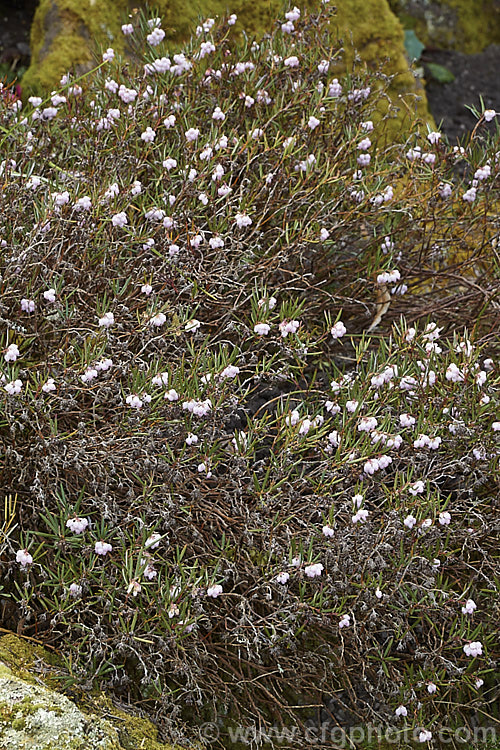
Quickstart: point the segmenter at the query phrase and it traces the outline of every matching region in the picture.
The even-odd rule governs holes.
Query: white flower
[[[436,131],[432,131],[434,132],[430,132],[427,136],[428,141],[432,144],[437,144],[441,137],[441,133]]]
[[[199,439],[197,435],[190,432],[187,436],[185,440],[185,443],[190,446],[199,442]]]
[[[435,693],[437,689],[437,685],[432,682],[429,682],[427,686],[427,691],[431,694]]]
[[[112,225],[116,227],[123,227],[128,224],[128,220],[127,216],[125,212],[120,212],[112,216]]]
[[[477,607],[476,603],[472,599],[468,599],[465,604],[466,605],[462,606],[461,610],[463,614],[473,614]]]
[[[405,518],[403,523],[407,528],[412,529],[417,522],[417,520],[414,516],[410,514]]]
[[[320,125],[320,120],[313,116],[311,116],[308,121],[308,127],[312,130],[313,130]]]
[[[319,563],[309,565],[304,568],[304,572],[307,577],[312,578],[321,576],[321,574],[324,568],[323,564]]]
[[[33,564],[33,559],[31,555],[27,549],[21,549],[16,552],[16,562],[20,564],[22,568],[24,568],[29,565]]]
[[[145,131],[141,133],[141,138],[144,142],[149,143],[153,142],[156,136],[156,132],[150,127],[148,126]]]
[[[336,448],[338,447],[340,443],[340,439],[338,431],[334,430],[328,436],[328,440],[331,446],[332,446]]]
[[[464,382],[464,373],[460,370],[456,364],[452,363],[448,366],[445,377],[448,381],[455,382]]]
[[[73,533],[77,534],[81,534],[85,531],[89,524],[88,519],[84,518],[76,517],[68,519],[66,523],[66,527],[70,529]]]
[[[256,334],[261,336],[266,335],[269,333],[270,329],[270,325],[266,323],[262,322],[259,322],[254,325],[254,329],[253,329]]]
[[[74,598],[80,597],[82,594],[82,586],[74,582],[74,583],[70,584],[68,591],[70,595]]]
[[[360,508],[364,501],[364,496],[361,494],[355,494],[352,499],[353,504],[355,508]]]
[[[464,200],[470,203],[474,202],[476,198],[477,191],[475,187],[472,187],[466,191],[462,196],[463,200]]]
[[[103,327],[108,328],[113,325],[115,321],[113,312],[106,312],[99,320],[99,327]]]
[[[237,213],[235,217],[236,225],[237,223],[238,228],[244,228],[249,226],[252,224],[252,220],[248,215],[240,213]]]
[[[153,46],[156,46],[162,42],[165,36],[165,32],[163,29],[156,27],[146,37],[149,44]]]
[[[298,329],[300,325],[299,321],[295,320],[289,321],[285,320],[280,322],[279,327],[280,332],[283,338],[287,337],[289,333],[290,334],[295,334]]]
[[[342,87],[337,78],[334,78],[331,83],[328,90],[328,96],[333,98],[337,98],[341,96],[342,92]]]
[[[418,494],[422,494],[425,490],[425,486],[423,480],[419,480],[410,485],[409,489],[409,493],[414,496]]]
[[[133,26],[130,22],[129,24],[123,24],[121,27],[122,33],[125,35],[130,35],[132,34],[134,30]]]
[[[214,110],[212,114],[212,119],[216,120],[217,121],[224,121],[226,116],[222,111],[218,105]]]
[[[483,116],[486,122],[490,122],[499,113],[492,109],[488,109],[484,111]]]
[[[193,142],[196,141],[200,134],[200,133],[199,129],[195,128],[189,128],[185,133],[186,140],[189,142]]]
[[[102,541],[96,541],[94,549],[96,554],[104,556],[108,553],[112,551],[112,545],[106,542]]]
[[[136,394],[132,394],[126,397],[126,403],[132,408],[138,409],[142,408],[143,404],[143,402],[141,398]]]
[[[152,293],[153,289],[151,285],[149,284],[145,284],[141,286],[141,292],[147,296],[148,296]]]
[[[414,425],[416,421],[414,417],[406,413],[402,413],[399,417],[400,424],[404,427],[410,427]]]
[[[229,365],[225,368],[224,368],[220,374],[220,379],[224,379],[229,378],[231,379],[237,376],[240,372],[240,367],[233,365]]]
[[[284,60],[284,65],[288,67],[292,67],[294,68],[299,66],[299,61],[297,57],[298,56],[290,56]]]
[[[219,583],[208,588],[206,593],[208,597],[216,598],[223,592],[223,588]]]
[[[46,393],[52,392],[52,391],[56,390],[56,386],[53,378],[48,378],[46,382],[42,387],[42,391]]]
[[[230,26],[234,25],[235,24],[237,19],[237,15],[235,14],[231,14],[227,20],[227,24]]]
[[[165,394],[164,398],[172,402],[177,400],[179,399],[179,395],[175,389],[171,389]]]
[[[137,580],[133,579],[130,583],[127,588],[127,594],[131,594],[135,597],[141,592],[142,588],[140,584]]]
[[[483,651],[482,650],[483,647],[481,642],[477,641],[478,642],[472,642],[465,644],[463,648],[464,652],[467,656],[474,657],[482,655]]]
[[[157,577],[158,574],[154,567],[151,563],[148,563],[145,568],[143,572],[144,577],[148,580],[152,580]]]
[[[267,304],[269,310],[273,310],[277,303],[277,299],[273,296],[269,297],[271,298],[262,298],[258,300],[258,306],[259,308]]]
[[[365,474],[372,475],[377,471],[378,471],[380,467],[379,462],[376,458],[372,458],[374,459],[369,459],[364,465],[363,469]]]
[[[332,527],[328,525],[324,525],[322,529],[322,532],[325,537],[331,537],[334,535],[334,531]]]
[[[492,430],[496,432],[496,431],[500,431],[500,422],[495,422],[493,423],[492,424]]]
[[[115,55],[113,48],[109,48],[103,53],[102,58],[103,62],[105,62],[113,60]]]
[[[154,549],[158,547],[160,543],[162,537],[160,536],[162,535],[157,532],[153,532],[147,539],[144,545],[146,549]]]
[[[31,313],[34,312],[35,308],[35,302],[32,300],[28,300],[30,299],[23,298],[21,301],[21,310],[25,312]]]
[[[4,386],[4,390],[10,395],[16,395],[20,393],[22,389],[22,381],[19,379],[17,379],[8,383]]]
[[[357,427],[358,431],[363,431],[370,432],[376,429],[378,422],[375,417],[362,417]]]
[[[444,511],[439,514],[439,518],[438,518],[440,526],[441,525],[449,525],[451,521],[451,516],[449,512]]]
[[[160,312],[151,318],[148,322],[149,325],[155,327],[160,327],[165,324],[166,320],[166,316],[164,313]]]
[[[370,138],[366,137],[359,142],[357,146],[358,150],[366,150],[370,148],[372,144]]]
[[[49,302],[54,303],[56,299],[56,292],[54,288],[50,288],[50,289],[43,292],[43,296],[45,300]]]
[[[395,711],[395,715],[399,717],[400,716],[406,717],[408,715],[408,711],[404,705],[400,705]]]
[[[352,522],[354,523],[361,522],[365,522],[369,514],[368,510],[363,509],[359,509],[356,514],[352,516]]]
[[[201,322],[195,319],[192,319],[192,320],[185,324],[185,331],[188,332],[193,332],[198,331],[201,325]]]
[[[339,629],[342,629],[346,627],[349,627],[351,623],[350,621],[350,617],[348,614],[344,614],[338,624]]]
[[[287,583],[291,575],[287,572],[281,572],[275,577],[275,581],[283,585]]]
[[[74,205],[75,210],[79,212],[79,211],[86,210],[90,210],[91,206],[92,206],[90,197],[88,196],[83,196],[76,201]]]
[[[15,362],[18,357],[19,357],[20,353],[17,344],[10,344],[7,348],[4,354],[4,358],[6,362]]]
[[[331,334],[334,339],[336,339],[340,338],[346,334],[347,330],[345,326],[342,321],[339,320],[337,323],[335,323],[331,329]]]
[[[420,743],[429,742],[432,738],[432,732],[428,730],[421,730],[418,737]]]
[[[383,594],[380,588],[378,586],[375,592],[375,594],[376,598],[381,599],[383,596]]]

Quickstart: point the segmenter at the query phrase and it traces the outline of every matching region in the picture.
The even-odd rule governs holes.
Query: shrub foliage
[[[309,16],[294,10],[259,43],[231,39],[231,22],[204,22],[183,52],[168,59],[157,21],[135,17],[131,36],[143,68],[105,52],[103,62],[81,81],[65,75],[58,93],[23,105],[5,89],[0,107],[2,387],[0,472],[6,507],[0,542],[4,626],[58,646],[65,655],[71,680],[96,682],[120,696],[147,698],[166,728],[181,715],[191,723],[227,712],[229,721],[331,721],[345,725],[380,719],[427,730],[492,719],[498,649],[498,547],[490,532],[498,521],[498,254],[498,132],[486,130],[495,113],[478,113],[478,126],[466,143],[453,147],[438,133],[422,134],[420,123],[410,123],[406,143],[384,145],[384,123],[369,119],[387,82],[382,74],[356,69],[339,80],[330,72],[342,52],[329,37],[330,10]]]

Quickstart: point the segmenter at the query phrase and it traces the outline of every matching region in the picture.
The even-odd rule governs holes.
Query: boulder
[[[391,8],[398,16],[405,28],[414,31],[418,37],[427,47],[454,50],[464,53],[473,54],[483,51],[491,44],[500,44],[500,0],[389,0]]]
[[[57,671],[54,658],[45,650],[13,635],[6,635],[0,639],[0,747],[4,750],[137,750],[176,750],[173,746],[157,741],[157,729],[147,720],[130,714],[118,709],[104,695],[87,700],[92,710],[82,709],[55,688],[57,681]]]
[[[70,69],[80,74],[90,70],[95,60],[93,53],[97,45],[103,48],[112,47],[119,53],[126,52],[127,40],[121,32],[121,25],[127,20],[128,0],[41,0],[34,18],[31,33],[32,61],[22,81],[24,95],[46,92],[58,87],[61,76]],[[336,4],[336,15],[330,26],[333,47],[338,46],[338,38],[342,39],[345,49],[343,60],[344,70],[350,70],[356,52],[369,69],[376,69],[384,62],[384,73],[394,77],[390,91],[392,101],[400,110],[399,119],[405,116],[406,110],[399,97],[406,94],[406,107],[429,120],[423,87],[410,70],[404,48],[404,34],[401,24],[389,7],[388,0],[343,0]],[[148,7],[159,11],[170,48],[175,49],[193,33],[200,16],[216,16],[227,12],[226,0],[210,0],[199,4],[187,3],[183,0],[157,0]],[[284,17],[282,0],[256,0],[252,3],[236,0],[230,4],[230,10],[238,15],[235,33],[245,31],[250,37],[262,35],[280,17]],[[315,6],[310,0],[305,5]],[[142,7],[148,6],[148,2],[142,2]]]

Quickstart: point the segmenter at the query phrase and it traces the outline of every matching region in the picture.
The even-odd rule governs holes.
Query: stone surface
[[[390,6],[400,19],[405,29],[412,29],[427,47],[451,50],[472,54],[480,52],[490,45],[500,43],[500,0],[389,0]]]
[[[61,75],[72,68],[79,74],[91,69],[94,62],[93,51],[96,45],[105,48],[111,46],[118,52],[124,52],[127,41],[121,31],[121,24],[125,22],[128,5],[126,0],[41,0],[32,25],[31,40],[32,57],[31,64],[22,81],[24,95],[49,91],[58,87]],[[373,71],[384,63],[384,73],[394,77],[390,90],[392,101],[400,111],[394,114],[394,125],[403,118],[408,108],[424,118],[428,117],[424,89],[409,68],[404,48],[404,33],[401,25],[390,9],[387,0],[344,0],[335,4],[337,11],[335,20],[330,23],[332,51],[337,47],[339,38],[343,39],[344,51],[343,69],[350,70],[357,50],[363,64]],[[212,17],[226,13],[226,0],[204,0],[200,5],[178,0],[157,0],[148,7],[159,10],[170,47],[174,48],[189,37],[198,22],[199,14]],[[262,35],[279,17],[283,18],[283,5],[281,0],[255,0],[254,4],[242,0],[236,0],[230,4],[230,10],[238,15],[236,34],[244,30],[250,37]],[[405,96],[406,106],[401,101],[400,96]],[[310,0],[304,5],[315,6]]]
[[[125,712],[115,707],[109,699],[102,695],[88,700],[91,710],[81,708],[54,688],[57,678],[57,670],[54,658],[42,648],[30,644],[14,635],[6,635],[0,639],[0,749],[5,750],[139,750],[176,750],[173,746],[157,741],[157,729],[148,720]]]

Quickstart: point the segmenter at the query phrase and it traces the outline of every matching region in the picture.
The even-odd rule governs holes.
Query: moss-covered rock
[[[101,696],[88,700],[89,708],[82,709],[53,687],[57,679],[57,659],[44,649],[13,635],[6,635],[0,639],[0,747],[5,750],[91,750],[176,750],[173,746],[158,741],[156,728],[150,721],[117,709],[107,697]]]
[[[120,26],[125,21],[128,5],[127,0],[41,0],[33,22],[31,38],[32,62],[23,79],[23,89],[26,95],[51,90],[57,87],[62,74],[72,69],[80,73],[92,69],[92,51],[96,44],[106,48],[111,45],[117,52],[124,52],[126,41]],[[386,73],[394,77],[390,90],[392,101],[400,112],[395,114],[392,129],[398,129],[407,107],[423,118],[429,119],[424,90],[409,68],[404,48],[404,34],[401,24],[389,7],[387,0],[340,0],[336,5],[336,19],[330,24],[332,45],[342,38],[344,47],[343,70],[350,70],[357,52],[363,63],[373,70],[384,63]],[[159,10],[169,43],[174,48],[191,35],[200,16],[215,16],[224,14],[230,10],[238,15],[236,32],[244,30],[250,36],[261,36],[283,13],[283,0],[257,0],[253,3],[237,0],[228,6],[227,0],[204,0],[198,3],[186,3],[182,0],[157,0],[149,6]],[[400,100],[401,95],[406,97],[406,109]],[[387,105],[382,105],[381,113],[387,112]],[[315,5],[311,0],[304,5]]]
[[[491,44],[500,44],[500,0],[389,0],[392,9],[397,14],[405,28],[413,30],[426,46],[455,50],[470,54],[478,53]]]

